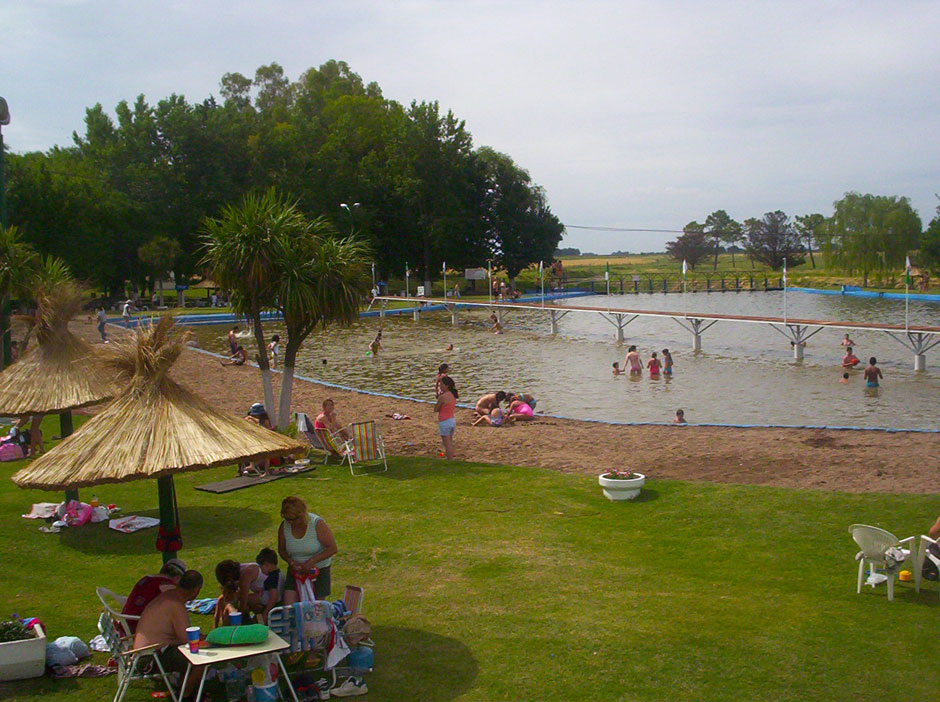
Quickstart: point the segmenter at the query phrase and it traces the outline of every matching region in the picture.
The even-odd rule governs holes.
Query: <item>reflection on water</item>
[[[550,414],[611,421],[670,421],[677,408],[683,408],[689,422],[747,423],[797,425],[814,424],[940,429],[940,413],[936,400],[940,382],[940,348],[928,354],[925,374],[912,371],[913,354],[883,333],[852,331],[857,355],[864,361],[874,354],[886,377],[875,392],[866,391],[860,371],[853,372],[849,384],[840,384],[841,332],[825,329],[809,339],[803,364],[794,363],[788,340],[768,326],[720,322],[703,334],[703,352],[691,353],[691,335],[671,319],[638,318],[625,328],[626,343],[617,345],[613,326],[596,314],[574,312],[561,319],[557,337],[549,336],[547,314],[515,311],[505,317],[506,334],[496,336],[489,331],[486,312],[460,312],[460,325],[453,328],[446,313],[425,313],[417,323],[410,317],[388,317],[383,323],[383,350],[376,358],[365,354],[381,322],[377,318],[361,320],[349,329],[332,328],[312,334],[302,349],[297,374],[333,383],[431,400],[437,365],[449,362],[463,401],[471,402],[482,393],[501,389],[527,391],[539,398],[538,410]],[[611,296],[610,307],[682,312],[686,305],[690,311],[751,315],[783,316],[782,292],[671,295],[653,294]],[[904,302],[790,293],[787,297],[788,314],[795,317],[904,324]],[[653,350],[671,349],[676,363],[673,379],[612,377],[611,362],[623,362],[628,344],[636,344],[645,362]],[[195,328],[201,347],[225,353],[227,326]],[[911,302],[910,323],[938,325],[938,306]],[[606,308],[607,297],[572,299],[571,304]],[[284,329],[270,324],[267,333],[284,335]]]

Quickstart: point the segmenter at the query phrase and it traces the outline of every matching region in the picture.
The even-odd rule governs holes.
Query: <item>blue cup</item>
[[[242,612],[230,612],[229,615],[229,626],[238,626],[242,624]]]

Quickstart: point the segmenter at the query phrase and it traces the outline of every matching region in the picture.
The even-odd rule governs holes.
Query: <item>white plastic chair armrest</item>
[[[165,645],[160,643],[155,643],[136,649],[132,649],[125,651],[125,655],[129,656],[132,655],[144,655],[157,652],[156,651]]]
[[[919,538],[920,538],[921,541],[926,541],[930,543],[935,545],[938,544],[938,540],[933,539],[930,537],[926,535],[921,534]]]
[[[900,546],[900,544],[904,544],[910,542],[914,542],[916,539],[915,535],[904,539],[902,539],[898,542]]]

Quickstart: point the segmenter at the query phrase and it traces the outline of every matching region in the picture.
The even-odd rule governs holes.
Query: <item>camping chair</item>
[[[919,593],[922,579],[924,562],[928,557],[940,570],[940,559],[934,553],[930,552],[929,545],[938,545],[938,541],[926,535],[921,535],[917,555],[915,562],[914,569],[915,591]]]
[[[295,415],[298,432],[303,434],[314,449],[325,453],[324,464],[328,463],[329,457],[337,457],[341,462],[344,458],[344,441],[338,432],[332,435],[327,429],[316,429],[304,413],[298,411]]]
[[[378,428],[377,422],[372,420],[362,422],[352,423],[347,428],[351,438],[345,441],[344,448],[345,453],[344,460],[348,460],[352,476],[365,475],[366,471],[358,474],[354,471],[354,464],[382,461],[384,467],[382,471],[374,472],[384,472],[388,470],[383,440]]]
[[[167,674],[158,655],[158,650],[163,646],[159,643],[137,649],[129,648],[134,640],[130,637],[121,637],[114,621],[106,611],[99,616],[98,628],[108,645],[112,656],[117,663],[118,669],[118,687],[113,702],[121,702],[126,694],[131,681],[155,677],[142,672],[140,666],[142,659],[152,658],[168,690],[173,702],[178,702],[177,694],[170,682]]]
[[[364,597],[364,589],[360,586],[347,585],[344,592],[343,599],[344,604],[350,616],[360,614]]]
[[[136,627],[136,622],[140,620],[140,616],[123,614],[121,611],[128,598],[117,594],[104,587],[96,587],[96,593],[105,610],[119,627],[121,637],[133,636],[133,631]],[[134,622],[133,626],[130,622]]]
[[[857,586],[857,593],[861,593],[865,568],[867,562],[870,572],[868,583],[873,586],[887,580],[888,601],[893,601],[895,573],[889,572],[882,576],[875,573],[875,567],[887,568],[885,553],[890,547],[901,547],[905,560],[909,559],[912,554],[911,545],[915,537],[908,537],[900,540],[888,531],[868,525],[855,524],[849,527],[849,532],[862,550],[855,556],[859,563]],[[906,543],[908,548],[902,548]]]

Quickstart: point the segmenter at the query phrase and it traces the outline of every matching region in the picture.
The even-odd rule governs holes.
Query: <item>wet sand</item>
[[[792,429],[744,429],[686,426],[617,426],[549,418],[499,428],[470,426],[473,411],[457,408],[456,458],[463,460],[537,467],[565,472],[596,475],[611,467],[641,472],[651,478],[753,484],[853,492],[940,493],[940,476],[933,460],[940,448],[940,434]],[[441,448],[433,405],[345,391],[294,379],[293,408],[315,417],[324,398],[333,398],[341,423],[369,418],[380,421],[388,453],[403,456],[438,456]],[[215,356],[187,349],[173,368],[172,377],[219,408],[244,416],[249,405],[262,399],[260,373],[256,367],[223,367]],[[91,340],[96,336],[93,326],[77,321],[71,329]],[[433,399],[435,368],[427,369],[427,400]],[[388,416],[396,412],[409,415],[411,420],[395,421]],[[274,373],[275,395],[279,389],[282,375]],[[459,398],[463,402],[475,402],[476,398]]]

